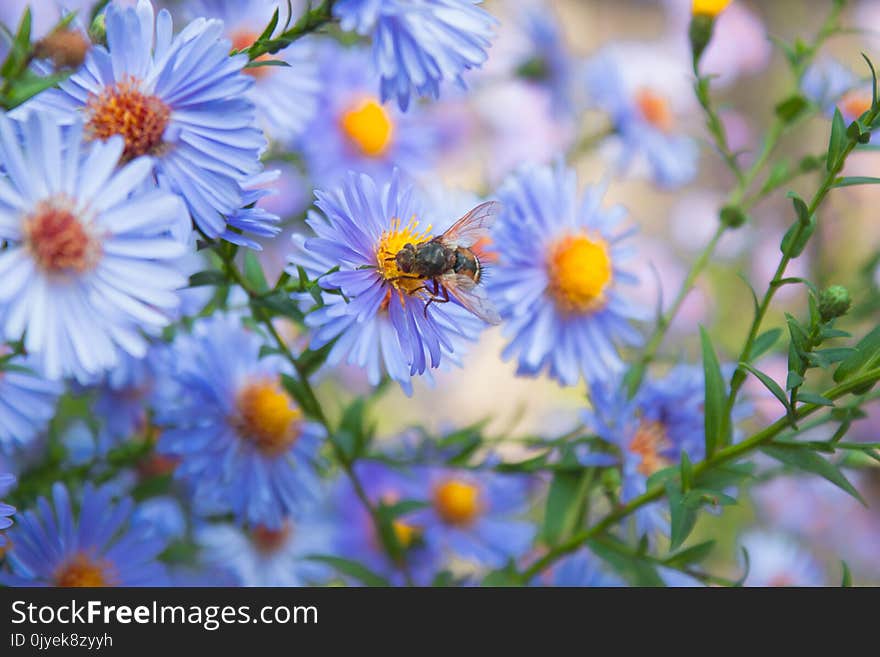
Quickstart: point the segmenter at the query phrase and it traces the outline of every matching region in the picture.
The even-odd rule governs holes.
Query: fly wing
[[[453,298],[467,310],[487,323],[494,325],[501,323],[501,319],[497,311],[485,292],[484,288],[478,287],[471,278],[460,274],[450,273],[441,277],[440,282]]]
[[[472,246],[482,238],[487,236],[489,231],[501,209],[501,205],[496,201],[488,201],[477,206],[466,214],[448,229],[440,238],[444,246],[452,249],[459,247],[468,248]]]

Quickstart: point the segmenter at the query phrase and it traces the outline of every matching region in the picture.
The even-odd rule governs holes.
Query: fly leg
[[[433,290],[430,291],[432,296],[431,297],[426,304],[424,309],[425,317],[427,318],[428,309],[431,303],[449,303],[449,293],[446,287],[441,285],[437,279],[433,279]]]

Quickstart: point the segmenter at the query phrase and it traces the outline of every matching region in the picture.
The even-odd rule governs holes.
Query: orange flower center
[[[25,219],[23,228],[24,240],[39,267],[45,271],[54,274],[71,271],[81,273],[90,270],[96,265],[101,252],[100,243],[93,237],[64,200],[54,200],[41,202],[32,214]]]
[[[363,155],[370,157],[380,157],[385,153],[391,144],[394,128],[391,118],[385,108],[379,103],[377,99],[367,98],[355,104],[342,115],[340,122],[343,131],[353,145],[357,147]]]
[[[461,526],[470,524],[479,514],[481,510],[480,491],[476,485],[458,480],[453,479],[445,482],[435,488],[433,499],[434,506],[439,516],[448,524]]]
[[[114,135],[121,135],[125,142],[123,159],[127,161],[139,156],[157,153],[162,145],[163,136],[170,119],[171,109],[157,97],[143,93],[134,79],[130,78],[118,83],[114,86],[105,88],[99,96],[92,95],[87,102],[86,111],[87,118],[86,133],[89,139],[105,140]]]
[[[640,425],[629,445],[629,451],[642,458],[637,470],[645,476],[650,476],[668,464],[667,460],[660,453],[670,445],[665,428],[661,423],[654,421],[644,421]]]
[[[251,533],[251,539],[256,548],[262,553],[269,554],[275,552],[283,546],[288,539],[292,532],[292,526],[289,522],[285,522],[279,529],[271,529],[262,525],[256,526]]]
[[[643,88],[636,91],[635,102],[644,120],[648,123],[661,131],[668,132],[673,128],[674,120],[673,114],[668,102],[664,97],[647,88]]]
[[[241,438],[254,444],[260,451],[269,456],[277,456],[288,450],[299,437],[303,414],[276,382],[263,380],[249,383],[238,393],[237,406],[238,414],[234,422]]]
[[[259,36],[258,33],[249,31],[241,31],[233,34],[231,38],[233,50],[240,51],[250,48]],[[243,72],[259,79],[264,77],[270,73],[272,68],[271,66],[260,66],[256,67],[243,68]],[[258,62],[267,61],[271,59],[268,53],[256,58],[254,61]]]
[[[857,92],[851,92],[843,97],[841,104],[842,113],[846,116],[848,120],[853,121],[857,119],[871,108],[872,104],[872,97],[868,94]]]
[[[559,310],[565,313],[583,314],[599,307],[605,303],[605,291],[612,278],[612,266],[607,244],[601,238],[593,239],[582,234],[566,236],[556,242],[549,250],[547,265],[549,284],[549,292],[554,299]]]
[[[79,553],[58,568],[54,575],[55,585],[59,587],[101,587],[114,586],[116,578],[111,565],[107,562],[94,560],[84,553]]]

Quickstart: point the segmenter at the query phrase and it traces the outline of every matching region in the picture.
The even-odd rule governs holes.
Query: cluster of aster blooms
[[[766,157],[747,170],[708,96],[708,87],[762,69],[771,53],[755,13],[735,2],[666,2],[673,38],[662,44],[614,42],[581,59],[571,54],[549,2],[507,2],[494,17],[476,0],[178,0],[56,0],[0,6],[2,74],[0,128],[0,496],[16,505],[0,504],[0,582],[12,585],[87,586],[119,585],[518,584],[595,586],[724,583],[699,569],[713,542],[681,548],[701,510],[731,505],[754,465],[737,461],[741,445],[766,448],[764,458],[810,471],[859,496],[833,462],[768,441],[846,393],[870,394],[877,338],[822,356],[821,341],[846,336],[832,325],[850,309],[844,289],[814,290],[811,323],[793,330],[785,390],[750,363],[780,340],[781,329],[759,333],[762,308],[738,367],[720,365],[706,333],[702,361],[679,357],[671,367],[653,365],[666,331],[712,252],[697,262],[673,306],[643,294],[645,271],[626,208],[603,200],[611,179],[646,179],[660,190],[680,189],[698,176],[701,136],[686,119],[702,104],[715,145],[736,171],[739,189],[722,211],[718,237],[748,220],[747,194]],[[373,414],[390,386],[410,396],[440,370],[460,369],[492,323],[501,323],[502,360],[515,362],[516,377],[548,377],[564,387],[587,390],[573,431],[520,441],[513,456],[479,426],[457,426],[453,407],[435,409],[447,431],[440,436],[419,425],[394,437],[376,436]],[[785,237],[780,278],[813,231],[809,222],[857,143],[867,145],[879,111],[871,80],[817,54],[792,53],[801,88],[779,108],[780,132],[813,110],[834,118],[830,181]],[[786,535],[752,533],[741,541],[752,555],[751,583],[822,584],[823,570]],[[420,276],[397,255],[434,243],[455,254],[442,276]],[[756,406],[737,397],[749,371],[765,384],[774,407],[749,436],[741,426]],[[453,178],[472,151],[480,162],[481,194],[437,185],[442,168]],[[597,148],[607,173],[601,183],[583,186],[569,160]],[[808,370],[839,364],[830,398],[801,391]],[[472,236],[444,243],[442,235],[466,232],[456,220],[476,206],[485,209]],[[861,409],[837,407],[838,443]],[[752,35],[754,48],[731,49],[725,33]],[[463,258],[473,263],[468,280],[455,276]],[[784,169],[763,195],[795,177]],[[496,394],[488,380],[482,391],[490,408]],[[854,450],[876,458],[876,447],[866,443]],[[580,134],[585,115],[595,129]]]

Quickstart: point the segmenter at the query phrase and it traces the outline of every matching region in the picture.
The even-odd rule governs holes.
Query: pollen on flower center
[[[86,133],[89,139],[105,140],[114,135],[120,135],[124,138],[125,146],[123,157],[126,161],[142,155],[154,154],[160,149],[165,131],[170,119],[171,110],[163,101],[156,96],[143,93],[134,79],[127,79],[104,89],[100,95],[91,95],[86,106]]]
[[[252,542],[258,551],[267,554],[275,552],[279,549],[286,543],[292,532],[292,526],[289,522],[285,522],[279,529],[271,529],[263,525],[259,525],[254,528],[251,533],[251,538]]]
[[[348,138],[366,157],[377,157],[383,155],[391,144],[394,128],[391,118],[385,108],[376,99],[368,98],[357,103],[344,113],[340,120],[342,130]]]
[[[88,229],[74,213],[69,202],[62,200],[54,200],[40,203],[32,214],[25,218],[23,229],[24,242],[32,254],[35,261],[40,268],[49,273],[75,272],[80,273],[90,270],[96,265],[101,252],[101,246],[99,240],[89,233]]]
[[[115,576],[111,565],[107,562],[94,560],[90,556],[83,553],[78,553],[58,568],[53,577],[55,585],[59,587],[106,587],[115,585]]]
[[[237,415],[233,420],[241,438],[252,443],[263,453],[270,456],[276,456],[286,451],[299,438],[303,414],[282,389],[276,381],[260,380],[248,384],[239,393],[237,399]]]
[[[629,451],[640,457],[641,461],[637,468],[640,473],[646,476],[650,476],[667,465],[667,461],[660,453],[669,446],[669,440],[665,428],[660,422],[652,421],[644,421],[640,425],[629,445]]]
[[[469,525],[479,514],[481,509],[479,488],[473,484],[454,479],[445,482],[435,488],[433,498],[434,507],[440,517],[447,523],[454,525]]]
[[[585,313],[602,305],[605,301],[605,291],[612,278],[612,266],[607,244],[601,238],[591,239],[584,234],[566,236],[559,240],[550,248],[547,265],[550,293],[560,310],[567,313]]]
[[[423,280],[410,274],[405,274],[399,270],[395,258],[398,252],[407,244],[417,245],[431,239],[431,228],[430,224],[424,231],[419,230],[419,223],[414,216],[406,226],[402,226],[401,221],[396,218],[392,220],[390,229],[383,232],[376,249],[377,267],[380,276],[400,292],[411,295],[416,293],[423,285]]]
[[[648,88],[642,88],[637,91],[635,95],[635,102],[644,120],[648,123],[661,131],[668,132],[673,128],[674,118],[671,108],[667,99]]]
[[[847,119],[853,121],[857,119],[871,108],[872,102],[871,95],[859,92],[852,92],[843,97],[841,104],[841,110]]]

